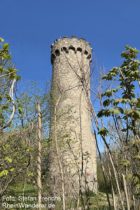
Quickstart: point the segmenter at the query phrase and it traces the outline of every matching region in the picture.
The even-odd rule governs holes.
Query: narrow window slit
[[[60,52],[57,48],[55,51],[55,55],[58,56],[60,55]]]

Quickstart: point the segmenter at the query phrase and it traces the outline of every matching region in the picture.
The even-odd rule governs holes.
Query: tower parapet
[[[92,49],[89,43],[87,42],[83,39],[79,39],[75,37],[73,38],[64,38],[56,40],[51,46],[51,61],[53,65],[54,60],[58,57],[63,53],[69,54],[70,51],[73,51],[75,54],[79,52],[85,56],[89,62],[93,61],[91,59]]]

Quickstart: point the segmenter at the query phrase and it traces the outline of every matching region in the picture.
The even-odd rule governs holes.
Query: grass
[[[17,194],[24,194],[22,193],[26,194],[30,194],[28,195],[32,194],[36,194],[37,192],[37,188],[30,184],[24,184],[26,185],[19,183],[21,184],[15,184],[9,187],[8,195],[10,193],[15,195],[15,194],[19,195]]]
[[[20,196],[31,197],[35,197],[37,199],[37,189],[34,185],[30,184],[25,184],[25,185],[22,183],[15,183],[14,185],[10,186],[8,192],[7,191],[6,196],[15,196],[17,199]],[[104,193],[99,192],[99,193],[95,195],[91,195],[90,198],[90,204],[91,202],[90,210],[109,210],[107,201],[106,194]],[[29,200],[24,203],[30,204],[37,203],[37,201],[38,200],[34,201]],[[55,209],[58,210],[62,210],[62,207],[60,207],[60,202],[58,202]],[[16,209],[12,209],[11,207],[11,210],[18,210],[18,208]],[[110,194],[110,199],[112,203],[112,201],[111,196]],[[33,208],[28,208],[29,210],[31,209],[33,210]],[[22,210],[26,208],[20,208]],[[43,210],[48,209],[46,208],[42,209]],[[43,194],[47,194],[47,192],[46,192]],[[8,203],[13,203],[12,201]],[[48,203],[46,202],[45,202],[46,204]],[[23,202],[22,200],[21,202]]]
[[[90,200],[92,205],[91,206],[91,210],[109,210],[107,199],[106,194],[104,193],[99,192],[98,194],[97,194],[92,197],[91,198]],[[112,202],[111,194],[110,196],[109,194],[110,200]],[[113,210],[113,206],[112,209]]]

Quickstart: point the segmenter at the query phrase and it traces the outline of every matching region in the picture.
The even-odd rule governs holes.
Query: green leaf
[[[0,42],[4,42],[4,39],[0,37]]]
[[[118,91],[118,89],[111,89],[106,91],[100,96],[105,96],[109,97],[113,95],[113,93],[114,93]]]
[[[23,112],[23,109],[20,105],[18,108],[19,115],[20,114],[24,113]]]
[[[129,172],[126,176],[126,178],[128,181],[132,181],[133,177],[134,176],[130,173]]]
[[[117,108],[113,108],[115,109],[110,109],[110,112],[115,115],[120,114],[121,113],[119,109]]]
[[[27,175],[29,177],[33,177],[34,176],[33,172],[28,172]]]
[[[123,166],[129,167],[128,166],[130,165],[130,161],[125,159],[123,160],[122,160],[120,164]]]
[[[6,93],[6,98],[10,103],[12,101],[11,97],[7,94]]]
[[[5,157],[5,159],[8,163],[12,163],[12,159],[9,157]]]
[[[109,73],[103,76],[102,79],[107,80],[112,80],[114,76],[115,77],[118,73],[118,69],[119,68],[115,67],[109,71]]]
[[[8,105],[7,104],[3,104],[5,105],[2,105],[1,109],[2,107],[2,110],[4,110],[8,109]]]
[[[140,155],[136,155],[132,158],[139,160],[140,160]]]
[[[8,174],[8,170],[4,170],[0,172],[0,177],[7,176]]]
[[[101,109],[103,110],[99,111],[97,115],[99,118],[105,116],[107,117],[111,115],[111,113],[109,109]]]
[[[136,120],[140,119],[140,111],[138,110],[132,110],[131,115],[129,116],[131,116]]]
[[[103,102],[103,106],[105,106],[105,107],[110,105],[111,101],[112,100],[107,99]]]
[[[16,78],[14,78],[18,81],[21,80],[21,76],[17,75],[16,74]]]
[[[125,51],[121,53],[121,57],[125,58],[126,59],[131,59],[136,58],[139,51],[135,48],[129,47],[131,46],[126,46],[125,48],[127,49]]]
[[[14,168],[12,168],[11,167],[10,172],[12,172],[16,169]]]
[[[9,54],[5,53],[4,53],[2,58],[6,60],[9,60],[11,57]]]
[[[108,130],[104,127],[102,128],[98,131],[98,135],[99,134],[102,136],[106,136],[108,134]]]
[[[3,48],[4,50],[8,50],[9,46],[8,42],[7,44],[6,42],[4,45],[3,43]]]
[[[2,66],[0,66],[0,73],[3,73],[4,70]]]

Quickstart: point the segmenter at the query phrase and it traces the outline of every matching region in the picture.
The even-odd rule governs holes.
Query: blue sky
[[[0,0],[0,36],[4,38],[6,42],[10,42],[11,51],[16,67],[20,70],[20,74],[24,80],[33,80],[41,82],[42,84],[51,79],[50,48],[50,46],[55,39],[64,36],[68,36],[75,35],[87,39],[92,45],[94,52],[94,60],[96,64],[96,72],[94,73],[95,77],[98,75],[99,67],[104,66],[105,69],[110,69],[111,67],[120,63],[120,53],[126,44],[129,44],[139,49],[140,49],[140,0]]]

